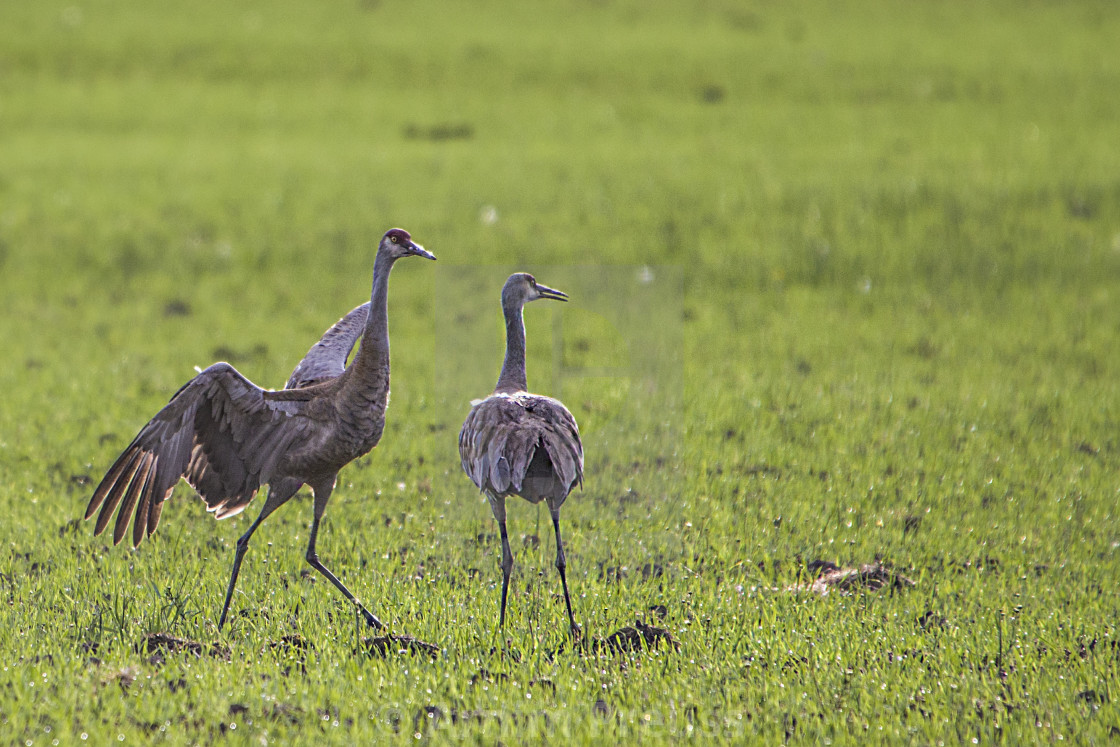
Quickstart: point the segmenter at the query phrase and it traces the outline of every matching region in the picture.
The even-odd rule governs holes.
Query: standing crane
[[[258,526],[306,483],[314,493],[314,509],[306,555],[307,562],[330,581],[359,610],[368,624],[380,630],[383,625],[320,560],[316,551],[318,528],[341,468],[374,448],[382,437],[389,394],[390,370],[387,303],[389,273],[397,260],[411,255],[436,260],[403,229],[393,228],[383,235],[376,254],[370,303],[359,307],[330,329],[299,364],[284,390],[263,390],[225,362],[213,364],[182,387],[121,454],[95,490],[84,516],[88,520],[97,513],[95,536],[106,529],[119,505],[113,536],[116,545],[126,536],[130,519],[134,547],[156,530],[164,503],[181,477],[187,480],[219,520],[244,511],[263,483],[270,487],[260,514],[237,542],[231,575],[218,625],[219,631],[225,622],[244,555]],[[359,333],[361,346],[348,366],[344,363]]]
[[[509,277],[502,290],[501,298],[506,328],[506,354],[493,395],[474,403],[459,434],[459,448],[463,470],[487,497],[500,531],[503,579],[501,598],[500,627],[504,625],[509,580],[514,563],[507,535],[505,498],[516,494],[534,504],[546,501],[554,524],[557,551],[556,564],[562,583],[572,636],[579,637],[579,628],[573,615],[565,572],[566,565],[559,523],[560,507],[576,484],[583,485],[583,451],[577,424],[573,416],[559,400],[527,392],[523,308],[525,304],[538,299],[568,300],[566,293],[541,285],[529,273],[515,273]]]

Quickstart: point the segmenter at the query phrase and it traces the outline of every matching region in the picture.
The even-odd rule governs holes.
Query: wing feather
[[[497,493],[502,493],[508,490],[511,480],[510,465],[505,453],[506,442],[510,434],[508,429],[495,429],[490,435],[487,451],[486,462],[489,474],[489,481]]]
[[[512,463],[512,469],[514,476],[513,481],[515,489],[519,492],[523,487],[524,479],[529,465],[533,458],[540,442],[539,430],[531,425],[514,429],[508,442],[509,446],[508,450]]]
[[[154,495],[150,504],[147,522],[146,536],[150,536],[155,530],[158,525],[162,510],[163,504],[163,499],[156,499]]]
[[[567,446],[559,441],[555,434],[548,433],[543,436],[542,442],[557,475],[563,485],[570,487],[577,480],[577,468],[573,453]]]
[[[464,471],[482,491],[496,495],[520,494],[537,450],[543,447],[565,497],[576,484],[582,484],[583,464],[583,449],[575,419],[562,403],[552,398],[524,393],[493,395],[475,404],[465,421],[459,437],[461,463]]]
[[[151,493],[151,484],[155,476],[157,458],[155,454],[148,454],[143,484],[138,490],[138,500],[135,512],[135,519],[133,529],[133,536],[134,546],[138,544],[143,538],[149,512]],[[118,517],[118,524],[122,517],[127,520],[129,518],[127,513],[122,511]],[[120,532],[122,537],[125,532]]]
[[[120,457],[94,494],[94,500],[100,499],[105,501],[95,525],[95,534],[100,534],[107,526],[115,509],[123,497],[126,489],[137,467],[139,453],[129,450]],[[90,517],[97,508],[92,499],[86,513],[86,519]],[[106,483],[110,483],[103,490]]]
[[[119,511],[114,531],[114,543],[118,544],[125,534],[142,487],[146,482],[151,466],[152,454],[146,453],[139,456],[136,468],[132,474]]]
[[[315,343],[294,370],[284,389],[302,388],[338,377],[345,369],[347,358],[364,329],[368,318],[369,306],[368,302],[355,308],[326,331],[321,339]]]
[[[265,397],[263,391],[225,362],[208,367],[183,387],[141,431],[113,465],[94,492],[86,512],[87,519],[100,509],[95,531],[99,535],[109,524],[113,512],[119,509],[113,542],[120,543],[134,514],[133,543],[138,544],[157,527],[164,503],[181,477],[188,481],[219,519],[238,513],[248,504],[263,483],[268,482],[291,445],[306,437],[311,425],[301,414],[304,401],[274,401]]]

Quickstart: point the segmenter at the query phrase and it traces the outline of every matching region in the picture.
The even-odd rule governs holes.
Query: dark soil
[[[199,658],[205,655],[229,661],[231,654],[230,649],[226,646],[216,643],[208,645],[196,641],[175,637],[165,633],[147,633],[138,646],[138,650],[150,654],[149,662],[155,665],[162,664],[166,655],[187,652]]]
[[[626,626],[612,633],[605,638],[595,638],[590,643],[590,650],[594,653],[625,653],[656,649],[663,645],[679,650],[681,644],[674,640],[668,630],[648,625],[637,619],[634,626]]]
[[[361,644],[362,649],[368,654],[387,658],[392,653],[400,654],[407,653],[414,655],[426,655],[433,659],[437,658],[440,651],[439,647],[407,635],[387,635],[382,636],[363,638]]]

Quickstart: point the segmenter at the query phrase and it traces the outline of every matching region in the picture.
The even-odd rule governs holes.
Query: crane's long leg
[[[334,486],[334,477],[314,488],[314,512],[306,558],[307,562],[324,576],[352,603],[356,606],[369,625],[379,630],[384,628],[384,624],[361,604],[343,583],[328,569],[320,562],[316,550],[317,535],[320,521]]]
[[[557,553],[556,564],[562,583],[565,601],[569,618],[572,637],[578,637],[580,629],[574,618],[565,572],[566,566],[566,561],[561,536],[559,521],[560,506],[553,506],[550,501],[550,510],[555,531]]]
[[[509,545],[506,523],[505,498],[489,496],[492,510],[499,526],[502,549],[502,555],[501,566],[503,574],[499,628],[504,627],[504,621],[507,601],[509,581],[514,563],[512,552]]]
[[[245,533],[239,538],[236,544],[236,552],[225,599],[218,625],[219,632],[226,620],[232,597],[238,577],[241,564],[251,538],[259,526],[271,513],[290,499],[303,484],[293,480],[276,483],[270,486],[267,498],[260,514]]]

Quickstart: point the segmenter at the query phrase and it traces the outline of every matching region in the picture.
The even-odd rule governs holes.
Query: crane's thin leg
[[[511,573],[514,563],[513,558],[508,539],[506,523],[504,519],[499,522],[499,526],[502,546],[502,558],[501,565],[503,576],[501,599],[500,622],[500,627],[504,627],[504,620],[507,603],[508,589]]]
[[[291,481],[270,485],[268,496],[260,514],[246,532],[237,540],[235,557],[224,603],[218,625],[218,631],[222,628],[226,619],[242,561],[248,547],[249,541],[259,526],[271,513],[290,499],[298,490],[302,483]]]
[[[502,555],[501,566],[503,574],[499,627],[503,629],[507,601],[509,581],[514,563],[512,552],[509,545],[506,523],[505,497],[490,497],[491,507],[499,526],[502,548]]]
[[[559,520],[560,510],[559,506],[550,505],[550,510],[555,531],[557,553],[556,564],[562,583],[565,601],[569,617],[571,634],[573,638],[579,638],[580,630],[574,618],[565,572],[566,563],[561,536]]]
[[[319,524],[334,486],[334,477],[314,488],[314,512],[306,558],[307,562],[324,576],[352,603],[356,606],[369,625],[379,630],[384,629],[384,624],[361,604],[343,583],[328,569],[320,562],[316,550],[316,543]]]

